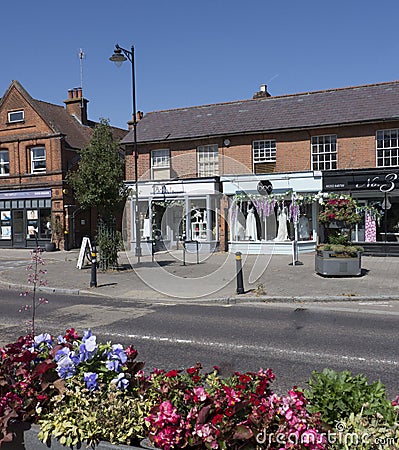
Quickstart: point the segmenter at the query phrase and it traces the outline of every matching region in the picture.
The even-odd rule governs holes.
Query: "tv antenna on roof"
[[[83,50],[84,49],[80,49],[78,53],[78,55],[80,62],[80,86],[82,89],[83,92],[83,59],[85,58],[85,54]],[[81,102],[81,106],[83,109],[83,94],[82,97]]]

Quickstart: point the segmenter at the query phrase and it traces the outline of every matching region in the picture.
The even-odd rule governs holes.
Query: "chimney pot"
[[[77,98],[82,98],[82,87],[78,87],[80,88],[77,88]]]
[[[68,91],[68,99],[72,99],[73,97],[73,91],[74,90],[70,89]]]

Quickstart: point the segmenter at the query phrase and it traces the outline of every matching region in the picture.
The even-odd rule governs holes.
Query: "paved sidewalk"
[[[66,293],[72,295],[92,294],[125,299],[184,300],[208,300],[229,302],[252,301],[316,301],[363,300],[399,300],[399,258],[387,257],[362,257],[363,277],[325,278],[316,274],[314,270],[314,253],[300,255],[299,259],[304,265],[292,265],[291,255],[242,255],[242,262],[245,294],[236,295],[236,265],[235,254],[217,253],[209,255],[199,255],[199,265],[194,254],[186,254],[186,261],[183,265],[182,251],[164,252],[155,254],[153,262],[150,256],[143,256],[139,265],[134,256],[125,252],[119,254],[119,269],[105,272],[97,270],[97,287],[90,288],[91,269],[87,259],[81,271],[76,268],[79,250],[43,253],[47,272],[43,278],[47,280],[45,291]],[[27,267],[32,253],[27,249],[0,249],[0,285],[21,289],[27,286]]]

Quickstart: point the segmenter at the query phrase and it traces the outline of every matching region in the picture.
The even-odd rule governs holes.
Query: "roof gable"
[[[279,131],[304,128],[310,128],[358,123],[370,121],[395,120],[399,119],[399,81],[351,87],[256,99],[152,112],[147,114],[137,124],[137,136],[138,142],[148,142],[167,141],[239,134]],[[124,144],[133,142],[133,131],[122,140]]]

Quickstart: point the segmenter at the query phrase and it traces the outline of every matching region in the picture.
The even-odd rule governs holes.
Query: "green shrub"
[[[377,412],[388,424],[392,425],[395,420],[395,412],[392,403],[387,399],[386,392],[384,385],[379,381],[369,384],[366,377],[362,374],[357,375],[353,375],[348,371],[337,372],[326,368],[322,372],[314,371],[311,378],[308,382],[309,388],[305,390],[305,395],[309,401],[308,408],[309,412],[313,413],[320,412],[323,421],[332,426],[337,422],[348,419],[352,413],[356,415],[362,413],[363,417],[373,417]]]
[[[71,446],[77,446],[84,442],[89,446],[97,445],[100,440],[108,441],[114,444],[133,444],[145,437],[145,419],[153,405],[148,401],[143,400],[140,396],[133,397],[115,389],[106,392],[100,390],[91,392],[81,384],[65,390],[66,391],[52,399],[50,412],[39,421],[40,429],[39,438],[44,442],[48,442],[51,436],[59,440],[62,445]]]
[[[399,449],[399,430],[397,422],[393,426],[382,420],[377,414],[373,417],[364,417],[362,412],[358,414],[351,413],[348,418],[341,420],[334,430],[334,439],[330,439],[329,450],[390,450]]]

